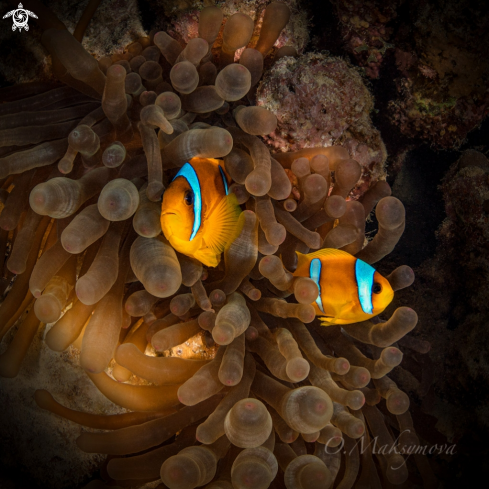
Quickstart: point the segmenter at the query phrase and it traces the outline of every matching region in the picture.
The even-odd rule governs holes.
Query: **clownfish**
[[[319,293],[316,301],[312,304],[323,326],[339,324],[349,324],[367,320],[381,313],[393,299],[394,293],[388,280],[381,275],[370,265],[344,251],[333,249],[324,249],[304,255],[298,252],[298,264],[294,276],[311,278],[318,287]]]
[[[225,246],[233,241],[239,233],[238,220],[241,210],[237,202],[236,195],[229,192],[230,179],[224,169],[221,160],[206,158],[193,158],[183,165],[163,194],[160,222],[163,233],[175,250],[194,258],[207,266],[213,267],[217,266]]]

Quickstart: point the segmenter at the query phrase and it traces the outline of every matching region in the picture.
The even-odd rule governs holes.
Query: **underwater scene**
[[[482,484],[489,474],[489,4],[482,0],[80,0],[1,0],[0,15],[0,489],[267,489],[439,489]]]

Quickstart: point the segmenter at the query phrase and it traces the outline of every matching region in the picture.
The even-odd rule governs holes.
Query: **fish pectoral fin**
[[[199,261],[206,266],[211,267],[215,267],[219,264],[220,260],[220,255],[218,252],[217,255],[214,251],[207,247],[203,247],[205,248],[201,248],[191,255],[192,257]]]
[[[354,306],[355,304],[353,300],[342,305],[337,311],[336,317],[341,317],[346,314],[350,312]]]
[[[222,253],[225,247],[233,241],[239,235],[240,229],[238,225],[239,216],[242,211],[237,202],[236,195],[232,193],[222,199],[218,206],[212,212],[207,218],[203,232],[203,235],[206,245],[216,254]]]
[[[180,238],[173,234],[169,234],[167,237],[165,233],[164,236],[176,250],[187,254],[191,253],[193,249],[198,249],[199,243],[199,239],[191,242],[187,240]]]
[[[355,322],[355,320],[349,319],[343,319],[350,314],[355,304],[354,301],[352,301],[342,305],[338,305],[334,309],[334,313],[331,317],[331,315],[318,316],[321,321],[321,326],[327,326],[341,324],[349,324]]]

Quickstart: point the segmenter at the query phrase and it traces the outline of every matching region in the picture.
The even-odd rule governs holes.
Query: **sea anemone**
[[[291,13],[286,4],[274,1],[266,7],[256,45],[247,47],[256,26],[252,18],[239,12],[225,20],[220,47],[212,48],[222,26],[223,14],[215,5],[201,10],[197,36],[183,46],[164,31],[133,41],[123,53],[96,60],[79,44],[90,15],[83,17],[73,36],[49,11],[44,11],[42,41],[52,56],[53,72],[64,85],[33,82],[2,89],[0,111],[1,244],[3,301],[0,308],[0,334],[10,341],[0,357],[0,376],[16,378],[33,339],[42,330],[47,347],[57,352],[80,349],[79,363],[100,393],[127,412],[103,416],[90,402],[86,412],[74,411],[57,402],[46,389],[31,392],[40,408],[100,432],[84,431],[76,441],[83,452],[109,455],[101,476],[111,485],[138,486],[161,479],[168,488],[263,488],[270,487],[305,488],[330,487],[337,478],[342,488],[378,481],[401,485],[410,475],[400,451],[418,444],[409,410],[409,399],[388,375],[404,356],[396,343],[403,340],[417,347],[416,340],[404,337],[416,326],[417,314],[407,306],[396,309],[389,319],[376,318],[352,325],[320,327],[311,304],[317,296],[317,287],[311,280],[292,276],[298,252],[327,248],[343,249],[372,265],[392,251],[404,231],[404,208],[385,181],[377,181],[353,200],[350,195],[361,176],[361,167],[343,146],[329,146],[272,154],[261,138],[276,130],[277,114],[252,103],[267,58]],[[213,270],[174,250],[161,234],[159,215],[164,187],[187,160],[195,156],[221,158],[234,183],[231,187],[242,207],[240,235],[224,249],[222,264]],[[415,275],[408,266],[399,266],[387,278],[395,292],[412,284]],[[399,431],[399,449],[374,457],[370,449],[360,451],[356,441],[375,438],[381,446],[392,447]],[[379,231],[370,242],[365,239],[365,223],[374,209]],[[434,478],[425,459],[415,459],[427,484]],[[88,487],[105,487],[103,482],[91,482]],[[182,355],[187,345],[200,345]]]

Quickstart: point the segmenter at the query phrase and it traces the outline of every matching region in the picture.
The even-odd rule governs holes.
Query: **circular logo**
[[[23,9],[23,5],[19,2],[18,8],[9,12],[3,16],[4,19],[12,16],[13,24],[12,29],[14,32],[18,28],[20,32],[23,28],[27,31],[29,30],[28,21],[29,17],[38,18],[34,13],[28,10]]]

